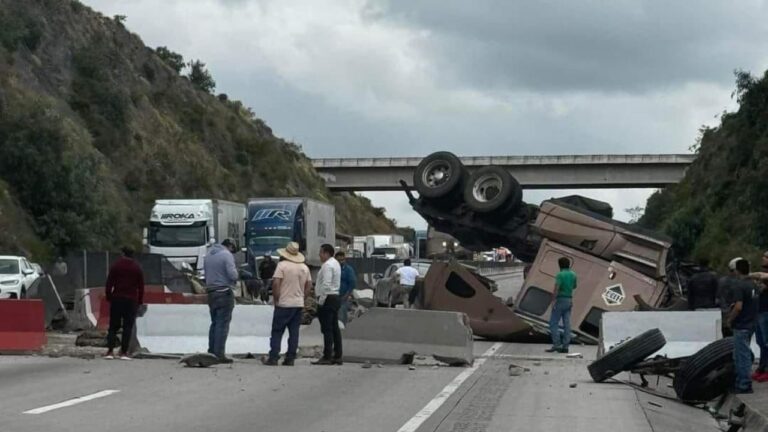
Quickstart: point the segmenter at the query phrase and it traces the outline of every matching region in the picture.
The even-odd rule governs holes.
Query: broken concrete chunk
[[[362,366],[362,368],[367,369],[373,368],[372,367],[371,363],[366,361]]]
[[[571,353],[566,355],[567,358],[576,358],[580,359],[583,358],[583,354],[579,353]]]
[[[523,375],[525,371],[525,368],[512,364],[508,367],[509,375],[515,377]]]
[[[571,383],[569,387],[571,388],[575,388],[577,387],[577,383]]]
[[[410,365],[409,368],[409,370],[413,371],[416,370],[416,366],[412,365]]]
[[[209,353],[199,353],[186,356],[179,361],[184,364],[188,367],[195,367],[204,368],[212,366],[220,363],[220,359],[214,355]]]

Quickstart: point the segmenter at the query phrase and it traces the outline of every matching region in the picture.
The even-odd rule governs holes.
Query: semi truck
[[[285,197],[287,198],[253,198],[248,201],[245,231],[246,258],[253,271],[256,272],[257,262],[267,255],[277,258],[277,250],[284,247],[290,242],[298,243],[301,251],[306,257],[309,267],[320,267],[319,250],[322,244],[334,245],[336,240],[335,207],[327,203],[307,198]]]
[[[375,248],[375,243],[373,237],[369,236],[355,236],[353,240],[353,249],[360,252],[361,256],[365,258],[371,257]]]
[[[239,249],[243,239],[246,210],[244,204],[216,199],[163,199],[156,200],[150,215],[149,226],[143,230],[144,244],[148,247],[149,253],[162,254],[176,267],[180,269],[184,263],[188,264],[195,270],[202,274],[204,258],[210,245],[228,238],[234,241]]]

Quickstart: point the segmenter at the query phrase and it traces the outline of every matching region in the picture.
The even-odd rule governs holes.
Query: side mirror
[[[240,251],[243,253],[247,253],[247,249],[248,250],[246,247],[242,247]]]
[[[23,271],[22,269],[22,274],[26,276],[27,276],[31,275],[35,273],[34,270],[28,269],[24,269]]]
[[[379,280],[384,278],[384,275],[382,274],[376,274],[373,276],[375,280]]]

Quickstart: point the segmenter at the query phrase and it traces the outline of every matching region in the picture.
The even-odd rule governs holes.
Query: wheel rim
[[[495,174],[485,174],[476,180],[473,185],[472,192],[473,198],[479,202],[488,202],[498,197],[502,190],[503,184],[501,177]]]
[[[446,161],[442,160],[436,160],[429,163],[422,173],[422,181],[428,188],[437,188],[447,183],[453,175],[450,164]]]

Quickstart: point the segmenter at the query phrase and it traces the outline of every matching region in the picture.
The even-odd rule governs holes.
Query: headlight
[[[0,285],[15,285],[19,283],[21,281],[17,280],[8,280],[0,282]]]

